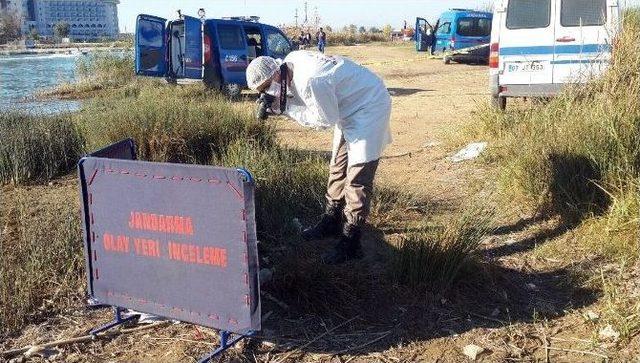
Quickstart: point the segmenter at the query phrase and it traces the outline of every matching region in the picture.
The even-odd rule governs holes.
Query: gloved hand
[[[271,112],[271,108],[273,103],[277,99],[273,96],[265,93],[261,93],[260,96],[256,102],[258,106],[257,107],[256,115],[257,119],[262,121],[266,120]]]

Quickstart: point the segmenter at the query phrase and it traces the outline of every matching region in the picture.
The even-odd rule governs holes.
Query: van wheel
[[[445,65],[449,65],[451,62],[451,58],[448,56],[444,56],[444,59],[443,60]]]
[[[221,88],[221,92],[227,97],[231,100],[235,100],[239,99],[240,95],[241,95],[242,87],[238,84],[224,84]]]
[[[497,109],[501,111],[502,111],[506,110],[506,106],[507,100],[506,102],[506,97],[494,96],[492,96],[492,106]]]

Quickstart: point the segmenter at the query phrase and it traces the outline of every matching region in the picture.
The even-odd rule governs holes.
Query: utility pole
[[[294,15],[296,27],[298,27],[298,19],[299,17],[298,12],[298,8],[296,8],[295,11],[295,17]]]
[[[308,24],[308,2],[305,1],[305,18],[304,23],[307,24]]]

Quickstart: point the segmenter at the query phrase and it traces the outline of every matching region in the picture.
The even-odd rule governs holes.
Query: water
[[[66,111],[73,111],[79,109],[79,102],[59,100],[36,101],[32,98],[36,92],[52,88],[62,83],[75,81],[75,67],[77,59],[83,55],[54,54],[56,55],[49,55],[0,56],[0,110],[19,110],[37,113],[54,113]]]

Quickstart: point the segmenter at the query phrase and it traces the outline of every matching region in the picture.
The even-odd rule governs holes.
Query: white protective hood
[[[317,52],[303,51],[296,51],[289,54],[284,61],[293,67],[293,79],[290,89],[292,96],[288,100],[285,114],[305,126],[323,129],[335,127],[333,151],[335,156],[341,136],[347,141],[349,165],[355,165],[379,159],[387,145],[391,143],[390,121],[391,105],[391,98],[382,80],[369,70],[345,58],[326,56]]]

